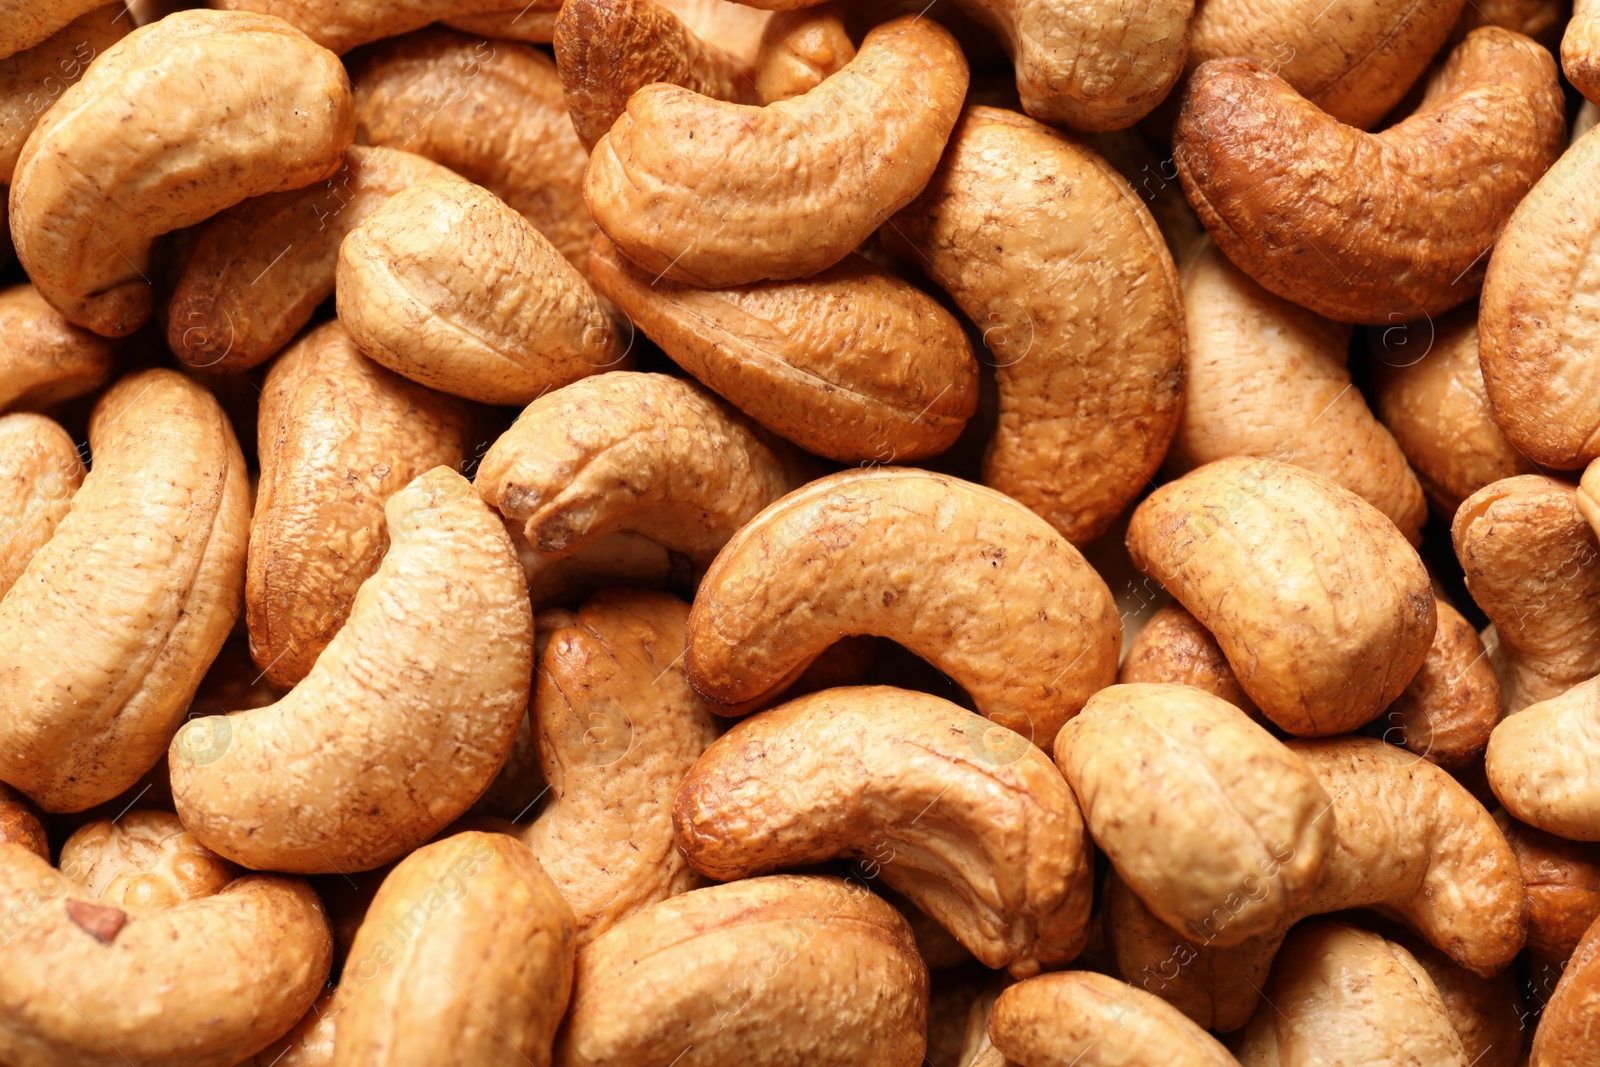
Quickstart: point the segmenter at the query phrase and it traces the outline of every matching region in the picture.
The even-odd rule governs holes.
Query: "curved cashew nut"
[[[1467,620],[1447,602],[1435,600],[1437,623],[1434,640],[1419,670],[1406,689],[1389,707],[1381,720],[1388,724],[1382,738],[1450,770],[1461,771],[1471,767],[1481,756],[1502,714],[1500,685],[1482,640]]]
[[[190,9],[136,30],[104,53],[43,117],[22,150],[10,190],[12,236],[19,259],[42,295],[71,321],[112,337],[130,333],[150,317],[153,297],[148,279],[151,242],[158,235],[198,223],[249,197],[303,186],[336,172],[355,131],[348,79],[336,56],[312,43],[280,18]]]
[[[499,40],[519,41],[534,44],[550,44],[553,40],[561,4],[555,0],[533,0],[533,2],[509,10],[493,11],[461,16],[442,20],[446,26],[466,33]]]
[[[1583,96],[1592,101],[1600,98],[1600,5],[1593,0],[1574,0],[1571,17],[1566,26],[1560,45],[1560,56],[1562,67],[1568,78]]]
[[[22,796],[10,787],[0,783],[0,844],[15,844],[48,861],[51,854],[48,838],[38,815]]]
[[[603,536],[568,555],[555,560],[540,553],[529,544],[518,521],[504,520],[527,579],[530,598],[536,608],[557,605],[575,605],[598,590],[613,586],[652,588],[666,587],[692,589],[696,581],[696,570],[686,557],[640,535],[621,530]]]
[[[1600,917],[1600,844],[1570,841],[1515,821],[1503,815],[1497,820],[1515,855],[1527,893],[1530,914],[1527,950],[1534,959],[1559,967],[1571,957],[1589,924]]]
[[[1405,930],[1384,934],[1411,954],[1433,982],[1452,1025],[1460,1038],[1469,1067],[1519,1067],[1526,1040],[1527,1013],[1521,989],[1521,979],[1512,967],[1491,978],[1483,978],[1455,964],[1448,956]]]
[[[82,887],[92,900],[124,907],[166,908],[217,894],[239,875],[236,868],[201,845],[172,812],[136,809],[114,819],[99,819],[80,826],[62,846],[59,865],[61,872]]]
[[[1002,494],[961,480],[908,467],[845,471],[816,481],[772,504],[736,533],[718,556],[699,587],[690,621],[687,661],[690,680],[701,693],[718,702],[736,703],[772,690],[841,636],[865,633],[898,641],[964,687],[982,714],[1048,750],[1062,724],[1114,678],[1122,631],[1108,589],[1082,556],[1042,519]]]
[[[0,339],[7,355],[0,369],[0,411],[21,407],[40,410],[99,389],[112,373],[116,344],[69,322],[30,285],[25,284],[0,290]]]
[[[1183,187],[1209,233],[1226,255],[1266,289],[1332,319],[1390,325],[1444,312],[1472,297],[1481,283],[1485,253],[1511,212],[1564,148],[1564,108],[1553,61],[1543,48],[1519,35],[1493,27],[1475,30],[1450,54],[1421,109],[1378,135],[1364,133],[1327,115],[1256,61],[1216,59],[1199,67],[1190,82],[1174,133],[1174,157]]]
[[[816,6],[776,12],[763,30],[758,56],[756,85],[761,104],[768,104],[806,94],[855,58],[856,49],[848,34],[840,5],[830,0]]]
[[[245,1061],[237,1067],[333,1067],[335,1046],[335,1016],[328,1012],[337,997],[337,989],[322,994],[293,1028],[250,1060]]]
[[[108,800],[134,783],[159,760],[197,686],[238,616],[249,519],[249,486],[243,457],[225,415],[207,391],[176,372],[159,368],[129,375],[103,394],[90,418],[89,441],[95,462],[51,539],[38,550],[0,605],[0,708],[0,779],[16,786],[49,811],[79,811]]]
[[[101,6],[106,0],[58,0],[50,4],[22,4],[8,5],[0,15],[0,59],[40,44],[81,16]]]
[[[808,277],[840,261],[926,186],[954,125],[968,84],[967,65],[955,40],[932,20],[902,17],[869,31],[856,58],[809,93],[759,109],[711,100],[685,88],[661,85],[642,88],[594,149],[585,178],[584,195],[597,224],[627,257],[651,274],[692,285],[712,287]],[[672,132],[693,126],[696,137],[680,140]]]
[[[816,454],[846,463],[911,461],[941,452],[954,443],[978,406],[978,367],[962,325],[931,297],[855,253],[810,279],[709,290],[650,278],[602,236],[597,238],[589,262],[595,286],[681,366],[765,427]]]
[[[998,367],[1001,414],[984,462],[984,482],[1033,509],[1076,545],[1097,538],[1148,485],[1168,447],[1182,407],[1184,337],[1182,300],[1170,254],[1148,210],[1120,176],[1093,151],[1013,112],[976,106],[965,110],[934,179],[920,197],[879,231],[889,249],[931,275],[978,327]]]
[[[225,9],[272,14],[287,20],[317,43],[341,55],[360,45],[401,35],[434,22],[466,16],[507,11],[508,0],[213,0],[213,6]]]
[[[52,99],[81,78],[94,58],[133,29],[133,19],[114,0],[78,16],[39,44],[0,60],[0,140],[0,184],[10,184],[21,148]]]
[[[1402,693],[1423,662],[1435,635],[1435,610],[1428,576],[1416,552],[1388,519],[1360,497],[1309,471],[1272,460],[1236,458],[1214,462],[1158,489],[1134,511],[1126,541],[1135,566],[1160,581],[1215,637],[1243,687],[1268,718],[1292,734],[1320,736],[1349,732],[1370,720]]]
[[[1129,645],[1119,670],[1118,682],[1122,684],[1149,683],[1179,684],[1199,689],[1236,707],[1258,722],[1269,722],[1244,691],[1215,638],[1180,603],[1167,602],[1155,612]]]
[[[1574,686],[1559,695],[1529,705],[1496,725],[1485,752],[1485,770],[1492,790],[1511,815],[1522,822],[1571,840],[1600,841],[1600,783],[1593,774],[1594,762],[1600,758],[1600,676]]]
[[[39,549],[46,544],[71,507],[72,499],[83,481],[84,469],[74,442],[58,424],[43,415],[16,413],[0,416],[0,599],[7,594]]]
[[[1600,1055],[1593,1037],[1594,1019],[1600,1011],[1600,918],[1588,928],[1566,965],[1559,982],[1544,1008],[1531,1047],[1530,1067],[1593,1067],[1600,1062]]]
[[[254,1054],[293,1026],[316,998],[330,970],[331,943],[327,919],[315,892],[300,879],[256,874],[233,881],[219,893],[167,908],[116,907],[92,903],[81,888],[18,845],[0,845],[0,909],[17,927],[0,940],[0,1002],[16,1007],[0,1019],[0,1060],[18,1067],[229,1067]]]
[[[315,873],[370,869],[408,852],[462,814],[490,784],[506,758],[525,711],[532,670],[532,617],[521,572],[500,522],[458,474],[441,466],[419,477],[385,503],[391,549],[356,596],[347,621],[294,691],[268,707],[191,720],[173,741],[169,758],[175,804],[184,822],[208,848],[247,867]]]

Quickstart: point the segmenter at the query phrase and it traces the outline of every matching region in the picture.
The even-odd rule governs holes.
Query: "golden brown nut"
[[[446,168],[406,151],[353,145],[345,151],[344,166],[327,182],[246,201],[203,223],[173,295],[168,317],[167,340],[172,353],[190,366],[218,371],[245,369],[258,364],[285,347],[333,292],[338,249],[345,236],[391,196],[415,183],[454,176]]]
[[[1519,35],[1493,27],[1475,30],[1451,53],[1419,111],[1379,135],[1339,124],[1256,61],[1224,58],[1201,65],[1190,82],[1174,134],[1174,156],[1183,186],[1209,233],[1228,257],[1268,290],[1335,320],[1391,325],[1443,312],[1473,297],[1481,282],[1485,253],[1520,199],[1562,152],[1565,134],[1564,107],[1553,62],[1545,49]]]
[[[464,832],[420,848],[398,864],[384,880],[356,936],[331,1013],[336,1016],[334,1067],[419,1067],[450,1062],[496,1067],[548,1066],[553,1040],[573,987],[575,925],[570,908],[530,851],[514,838],[494,833]]]
[[[663,901],[617,925],[579,953],[572,1005],[553,1058],[557,1067],[783,1067],[798,1063],[812,1067],[918,1067],[923,1060],[929,982],[906,922],[890,906],[856,883],[825,877],[774,876],[701,889]]]
[[[1520,821],[1573,841],[1600,841],[1600,780],[1592,771],[1600,757],[1600,676],[1568,688],[1564,693],[1529,705],[1501,722],[1493,731],[1484,757],[1489,784],[1508,812]]]
[[[1567,0],[1475,0],[1463,7],[1450,39],[1453,44],[1473,29],[1488,25],[1499,26],[1533,38],[1549,50],[1557,51],[1573,5]]]
[[[62,846],[59,865],[63,874],[78,883],[92,900],[123,907],[166,908],[218,893],[238,876],[236,868],[201,845],[172,812],[136,809],[113,819],[99,819],[80,826]]]
[[[243,458],[226,417],[208,392],[174,371],[154,368],[127,376],[102,396],[90,419],[89,442],[95,459],[67,514],[0,603],[0,707],[0,778],[21,789],[47,811],[79,811],[111,798],[132,784],[159,759],[197,686],[239,615],[249,518],[249,486]]]
[[[51,854],[48,838],[38,815],[22,796],[10,787],[0,783],[0,844],[15,844],[48,861]]]
[[[244,1062],[237,1067],[332,1067],[335,1041],[335,1016],[328,1011],[337,996],[337,990],[322,993],[294,1027],[251,1059]]]
[[[1149,483],[1167,448],[1181,410],[1184,342],[1183,315],[1175,268],[1149,212],[1115,171],[1091,151],[1013,112],[973,106],[964,112],[941,164],[925,193],[881,230],[887,246],[943,286],[980,330],[998,366],[1001,416],[985,460],[983,481],[1034,510],[1076,545],[1100,535]]]
[[[16,413],[0,416],[0,599],[8,593],[37,551],[48,541],[71,507],[72,498],[83,481],[84,469],[76,446],[59,424],[42,415]]]
[[[1407,931],[1402,930],[1386,936],[1409,952],[1432,980],[1453,1026],[1460,1037],[1469,1067],[1518,1067],[1526,1043],[1527,1013],[1516,968],[1510,968],[1491,978],[1484,978],[1457,965],[1446,955]]]
[[[628,261],[604,236],[597,237],[589,266],[597,288],[681,366],[763,426],[816,454],[845,463],[910,461],[942,452],[958,438],[978,404],[978,366],[962,326],[931,297],[866,259],[853,254],[831,268],[803,281],[766,282],[726,289],[703,289],[653,278]]]
[[[846,30],[843,10],[839,4],[829,0],[816,6],[777,12],[764,28],[757,63],[756,87],[760,103],[769,104],[805,94],[854,59],[856,49]]]
[[[1565,968],[1558,985],[1545,1006],[1532,1042],[1530,1067],[1596,1067],[1600,1062],[1600,1045],[1594,1038],[1596,1017],[1600,1017],[1600,918],[1588,928]]]
[[[553,633],[542,657],[536,683],[534,714],[539,760],[553,799],[521,836],[574,911],[579,948],[647,906],[704,884],[677,850],[671,808],[680,783],[718,734],[717,721],[689,686],[681,666],[689,605],[668,594],[610,589],[587,601],[570,625]]]
[[[698,573],[688,558],[638,534],[620,530],[603,536],[560,559],[545,556],[531,546],[523,534],[521,523],[506,519],[505,524],[526,575],[530,598],[536,607],[559,605],[577,607],[588,595],[612,585],[645,588],[693,588]]]
[[[1600,99],[1600,5],[1591,0],[1574,0],[1572,16],[1565,29],[1560,46],[1561,64],[1569,80],[1589,100]]]
[[[341,55],[362,44],[407,33],[435,21],[506,9],[510,0],[211,0],[213,7],[272,14],[286,19],[319,44]]]
[[[505,761],[526,708],[532,667],[532,617],[521,572],[501,523],[458,474],[440,466],[389,498],[385,508],[391,545],[377,571],[360,588],[348,618],[304,680],[280,701],[267,707],[190,720],[173,741],[169,760],[177,812],[206,847],[248,867],[316,873],[370,869],[408,852],[465,812],[491,782]]]
[[[460,403],[403,379],[363,357],[337,320],[313,329],[272,365],[263,384],[258,430],[261,470],[251,528],[245,604],[252,656],[270,683],[286,688],[302,680],[344,622],[360,586],[375,572],[390,544],[382,511],[388,498],[435,466],[457,467],[464,458],[469,415]]]
[[[854,857],[935,920],[986,965],[1026,975],[1076,956],[1087,938],[1093,871],[1088,841],[1073,795],[1046,756],[1021,737],[935,696],[879,686],[834,689],[810,694],[744,720],[711,746],[682,783],[673,813],[680,847],[695,869],[725,882],[840,856]]]
[[[67,321],[31,284],[24,284],[0,290],[0,411],[16,408],[42,409],[98,389],[111,374],[115,349],[114,343]]]
[[[495,39],[547,45],[553,41],[555,25],[562,4],[557,0],[533,0],[508,10],[489,11],[477,14],[464,15],[442,20],[445,26],[470,34]]]
[[[1412,545],[1419,545],[1426,509],[1421,487],[1392,435],[1374,418],[1346,365],[1351,330],[1268,293],[1226,259],[1210,241],[1187,257],[1181,270],[1187,338],[1183,408],[1169,462],[1178,473],[1229,456],[1265,456],[1318,473],[1362,497],[1388,517]]]
[[[687,662],[690,680],[703,695],[723,703],[737,703],[774,690],[842,636],[865,633],[898,641],[963,687],[982,714],[1048,750],[1061,726],[1115,676],[1122,628],[1103,580],[1050,525],[1016,502],[981,486],[910,467],[844,471],[813,482],[772,505],[733,535],[700,584],[690,622]]]
[[[596,228],[584,204],[582,186],[588,156],[569,119],[555,63],[538,49],[510,42],[482,40],[434,28],[377,44],[352,62],[358,143],[401,149],[428,158],[494,193],[533,224],[569,261],[582,270]]]
[[[1472,495],[1457,510],[1451,534],[1471,597],[1493,623],[1498,638],[1490,653],[1500,683],[1502,707],[1507,715],[1559,694],[1600,673],[1600,552],[1600,543],[1579,509],[1573,487],[1535,474],[1499,480]]]
[[[413,380],[445,392],[492,404],[524,404],[578,379],[619,365],[627,354],[610,317],[582,275],[529,222],[484,188],[456,181],[428,181],[399,192],[371,214],[341,243],[336,277],[339,318],[364,355]]]
[[[1587,926],[1600,916],[1600,845],[1584,842],[1571,842],[1502,815],[1498,820],[1518,863],[1528,897],[1530,916],[1527,949],[1538,960],[1559,966],[1573,954]]]
[[[1501,715],[1501,690],[1482,640],[1466,619],[1448,603],[1436,600],[1437,625],[1433,642],[1416,676],[1383,716],[1385,739],[1454,772],[1466,769],[1480,758]]]
[[[1119,670],[1118,683],[1173,683],[1194,687],[1226,701],[1258,721],[1267,721],[1244,691],[1215,638],[1181,604],[1170,602],[1156,610],[1129,646]]]
[[[41,116],[65,90],[81,78],[92,60],[134,28],[132,19],[127,16],[125,4],[113,2],[83,13],[37,45],[0,61],[0,184],[9,184],[22,146]]]
[[[661,0],[700,37],[730,57],[742,72],[753,80],[757,71],[760,43],[765,26],[772,16],[771,12],[728,0]]]
[[[1135,566],[1158,580],[1213,634],[1246,691],[1269,719],[1292,734],[1319,736],[1348,732],[1365,723],[1400,695],[1420,667],[1434,638],[1435,618],[1432,590],[1420,559],[1393,524],[1366,501],[1319,475],[1270,459],[1233,458],[1213,462],[1157,490],[1135,510],[1126,540]]]
[[[1129,889],[1172,929],[1204,931],[1213,946],[1231,946],[1277,926],[1309,904],[1321,877],[1335,833],[1327,813],[1331,800],[1303,761],[1235,707],[1203,691],[1171,683],[1110,686],[1096,694],[1056,738],[1054,758],[1078,800],[1091,833]]]
[[[105,0],[53,0],[49,4],[13,3],[0,10],[0,57],[8,56],[42,43],[80,16],[100,6]]]
[[[856,58],[809,93],[759,109],[713,100],[678,86],[650,85],[631,96],[626,110],[595,147],[585,179],[584,197],[597,224],[625,255],[652,275],[707,288],[807,277],[839,262],[926,185],[955,123],[968,82],[967,65],[955,40],[932,20],[905,17],[875,28],[867,35]],[[692,127],[693,139],[679,136]]]
[[[192,9],[136,30],[104,52],[79,83],[66,90],[29,137],[19,158],[10,191],[11,227],[17,255],[41,294],[71,321],[111,337],[127,334],[151,317],[150,246],[157,235],[193,225],[246,198],[309,184],[336,172],[355,131],[348,79],[337,58],[276,17]]]

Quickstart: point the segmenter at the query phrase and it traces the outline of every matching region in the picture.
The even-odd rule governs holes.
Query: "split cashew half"
[[[68,511],[85,473],[76,445],[62,427],[46,416],[27,413],[0,415],[0,599],[5,597],[39,549],[47,543]]]
[[[1505,719],[1495,729],[1487,747],[1485,768],[1490,786],[1511,815],[1522,822],[1570,840],[1600,842],[1600,784],[1592,771],[1600,755],[1600,675],[1523,709]]]

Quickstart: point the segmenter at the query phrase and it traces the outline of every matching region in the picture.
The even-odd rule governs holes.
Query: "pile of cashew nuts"
[[[1600,0],[384,0],[6,0],[0,10],[0,728],[0,1067],[1600,1067],[1600,130]]]

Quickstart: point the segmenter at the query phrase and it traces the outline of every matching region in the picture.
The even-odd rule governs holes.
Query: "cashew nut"
[[[1536,959],[1560,966],[1573,955],[1587,926],[1600,916],[1600,845],[1569,841],[1502,816],[1497,820],[1516,858],[1527,893],[1530,917],[1527,950]]]
[[[0,416],[0,599],[10,590],[37,551],[48,541],[70,508],[73,497],[83,481],[84,469],[74,442],[56,422],[42,415],[16,413]]]
[[[1389,706],[1382,720],[1387,725],[1383,738],[1452,771],[1466,770],[1480,758],[1502,713],[1500,686],[1482,640],[1466,619],[1447,602],[1435,600],[1437,623],[1434,639],[1420,669],[1402,694]]]
[[[1589,100],[1600,100],[1600,5],[1593,0],[1574,0],[1571,17],[1566,26],[1560,47],[1560,56],[1563,69],[1573,86]]]
[[[64,875],[74,880],[93,900],[122,907],[167,908],[218,893],[237,877],[236,868],[201,845],[173,813],[154,810],[134,810],[114,819],[98,819],[79,827],[62,846],[59,866]]]
[[[1527,1013],[1521,990],[1520,977],[1512,967],[1491,978],[1483,978],[1455,964],[1448,956],[1405,930],[1384,934],[1410,953],[1431,978],[1453,1027],[1460,1038],[1469,1067],[1518,1067],[1524,1050]]]
[[[16,408],[44,409],[100,388],[111,375],[116,345],[90,331],[71,324],[30,285],[24,284],[0,290],[0,343],[4,344],[5,358],[0,363],[0,411]]]
[[[512,9],[460,16],[443,20],[444,25],[463,32],[488,38],[538,44],[550,44],[553,39],[556,21],[562,5],[556,0],[532,0],[532,2]]]
[[[211,0],[213,6],[230,10],[259,12],[284,18],[317,43],[341,55],[360,45],[386,38],[392,38],[435,22],[467,16],[507,11],[511,0]]]
[[[1168,602],[1157,609],[1129,646],[1119,670],[1118,682],[1123,684],[1146,683],[1172,683],[1193,687],[1220,698],[1260,722],[1268,721],[1244,691],[1215,638],[1180,603]]]
[[[48,861],[51,854],[48,839],[38,815],[20,794],[0,782],[0,844],[15,844]]]
[[[1571,840],[1600,841],[1600,786],[1592,772],[1595,759],[1600,758],[1600,676],[1569,688],[1565,692],[1528,706],[1502,721],[1494,730],[1485,753],[1485,768],[1491,788],[1511,815],[1522,822]]]
[[[1564,970],[1559,983],[1544,1008],[1531,1047],[1530,1067],[1597,1067],[1600,1063],[1600,1047],[1594,1039],[1594,1020],[1600,1012],[1600,920],[1596,920],[1587,930]]]
[[[42,43],[76,19],[100,6],[106,0],[54,0],[49,4],[13,3],[0,10],[0,57],[9,56]]]
[[[806,94],[855,58],[856,49],[848,34],[844,21],[844,12],[838,3],[827,0],[820,5],[777,12],[768,22],[763,32],[758,56],[756,85],[761,104],[768,104]]]
[[[10,184],[21,148],[41,116],[62,92],[82,77],[92,59],[134,28],[123,4],[112,2],[85,12],[36,45],[0,61],[0,184]]]

